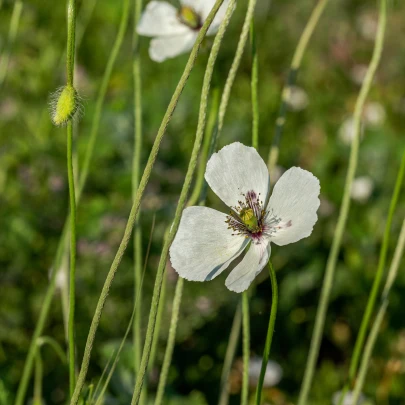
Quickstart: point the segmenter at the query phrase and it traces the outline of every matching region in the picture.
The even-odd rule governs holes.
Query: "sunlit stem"
[[[315,324],[304,376],[298,401],[298,405],[306,405],[309,393],[312,383],[322,337],[329,300],[333,283],[337,260],[341,245],[350,207],[350,193],[357,167],[358,160],[361,116],[365,101],[370,90],[381,56],[383,46],[386,21],[386,9],[385,0],[381,0],[379,25],[372,58],[356,102],[353,119],[354,119],[354,135],[352,141],[349,161],[342,202],[331,248],[328,259],[323,283],[322,287],[320,300],[316,315]]]

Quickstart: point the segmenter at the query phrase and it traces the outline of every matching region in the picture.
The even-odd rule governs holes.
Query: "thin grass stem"
[[[303,56],[307,48],[313,33],[328,2],[328,0],[319,0],[313,10],[296,47],[288,75],[287,80],[282,92],[282,100],[276,121],[275,132],[269,154],[268,161],[268,167],[271,174],[277,163],[279,152],[280,142],[284,129],[286,119],[287,109],[292,87],[295,84],[298,72],[301,66]]]
[[[369,369],[369,364],[374,346],[385,314],[389,303],[389,294],[398,273],[398,269],[404,252],[405,242],[405,221],[404,219],[394,255],[394,257],[388,273],[388,277],[384,289],[382,296],[381,303],[367,340],[361,361],[357,379],[354,386],[353,395],[353,403],[357,404]]]
[[[223,366],[221,375],[220,394],[219,398],[218,405],[228,405],[229,399],[229,392],[228,381],[229,375],[235,355],[238,344],[239,336],[242,323],[242,315],[241,304],[239,304],[236,309],[233,321],[229,338]]]
[[[133,75],[134,97],[134,142],[132,172],[132,195],[134,200],[139,184],[141,162],[142,140],[142,90],[141,67],[141,60],[139,50],[139,37],[137,31],[137,25],[141,15],[143,0],[135,0],[134,10],[133,43]],[[142,342],[142,336],[141,332],[142,328],[141,322],[142,308],[142,289],[139,289],[142,276],[142,233],[138,214],[134,229],[134,306],[134,310],[133,335],[134,361],[134,372],[135,379],[140,366]],[[140,404],[144,403],[143,397]]]
[[[133,203],[121,243],[109,271],[96,307],[86,343],[82,364],[79,374],[75,391],[71,400],[71,405],[76,405],[79,400],[81,391],[85,382],[92,349],[101,316],[109,291],[122,258],[131,237],[132,231],[138,212],[141,200],[147,184],[149,180],[151,172],[159,150],[160,144],[165,133],[167,127],[196,60],[202,41],[214,17],[224,0],[217,0],[212,10],[203,25],[200,31],[182,76],[169,104],[168,108],[163,119],[154,143],[144,171]],[[154,325],[159,299],[164,266],[160,264],[161,270],[157,272],[156,282],[157,288],[154,289],[150,317],[150,321],[154,321],[152,326],[149,321],[144,349],[141,361],[140,372],[138,373],[135,394],[135,403],[139,402],[144,376],[146,371],[154,329]]]
[[[17,34],[21,15],[23,6],[23,2],[20,0],[16,0],[13,7],[8,34],[7,40],[5,48],[2,53],[0,60],[0,90],[6,78],[8,69],[10,56]]]
[[[69,383],[70,395],[72,395],[74,390],[76,377],[75,376],[75,284],[76,262],[76,206],[75,187],[73,163],[73,123],[71,119],[67,125],[67,167],[69,191],[70,221],[70,259],[69,282],[69,308],[68,331],[69,372]],[[76,18],[76,0],[69,0],[67,14],[67,56],[66,60],[67,76],[67,86],[73,87],[74,79],[75,38]]]
[[[380,287],[386,265],[387,255],[389,245],[391,229],[395,211],[403,183],[405,172],[405,151],[402,157],[400,166],[396,180],[393,193],[391,200],[382,243],[379,256],[379,260],[371,291],[367,302],[366,309],[363,315],[359,332],[357,336],[353,353],[350,363],[348,380],[346,382],[342,390],[342,392],[340,400],[341,404],[350,387],[354,385],[357,372],[364,343],[376,302],[377,297]]]
[[[242,316],[243,338],[243,367],[242,380],[241,401],[241,405],[247,405],[249,397],[249,371],[250,349],[250,327],[249,304],[249,296],[247,291],[242,292]]]
[[[272,265],[269,261],[269,268],[270,278],[272,290],[272,300],[269,323],[266,338],[265,346],[263,355],[262,364],[255,396],[256,400],[256,405],[261,405],[261,397],[265,375],[268,364],[274,330],[276,317],[278,305],[278,288],[276,274]]]
[[[330,252],[326,266],[326,270],[322,287],[320,300],[316,315],[315,324],[304,376],[298,401],[298,405],[306,405],[313,378],[323,332],[327,310],[335,272],[338,255],[342,243],[342,239],[348,216],[350,207],[350,193],[357,167],[359,151],[359,136],[360,132],[361,116],[365,101],[370,90],[382,53],[386,23],[386,9],[385,0],[381,0],[380,16],[377,35],[371,61],[369,66],[356,103],[353,117],[354,121],[354,134],[351,146],[350,157],[344,189],[342,202]]]
[[[259,72],[258,55],[256,41],[256,32],[254,20],[252,17],[250,28],[250,34],[252,58],[251,86],[252,112],[252,146],[257,150],[259,146],[259,110],[258,87],[258,78]]]

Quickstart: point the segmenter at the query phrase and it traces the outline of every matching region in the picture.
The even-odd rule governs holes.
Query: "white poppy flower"
[[[138,34],[153,38],[150,44],[149,53],[151,59],[157,62],[161,62],[187,52],[193,47],[199,32],[204,22],[207,18],[215,3],[215,0],[180,0],[181,5],[180,9],[178,9],[166,1],[157,1],[153,0],[148,3],[137,27]],[[206,35],[211,35],[216,33],[225,15],[227,4],[226,0],[219,9]]]
[[[318,179],[309,172],[297,167],[293,167],[284,173],[274,187],[273,192],[269,199],[270,179],[267,166],[255,149],[236,142],[225,147],[211,157],[207,165],[205,178],[212,189],[231,210],[228,215],[206,207],[189,207],[184,210],[178,231],[170,250],[171,264],[180,276],[186,279],[196,281],[205,281],[213,279],[228,267],[230,263],[240,255],[245,248],[249,246],[247,253],[238,265],[231,271],[225,283],[229,290],[240,292],[246,290],[268,262],[270,255],[270,241],[280,246],[295,242],[310,235],[317,220],[320,187]]]

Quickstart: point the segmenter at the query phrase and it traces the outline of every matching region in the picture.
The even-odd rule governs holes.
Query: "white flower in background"
[[[368,68],[368,66],[363,64],[357,64],[356,66],[355,64],[351,70],[350,75],[354,83],[360,86],[363,82],[367,72]]]
[[[283,375],[283,371],[280,365],[277,362],[269,360],[267,364],[263,383],[264,387],[273,387],[279,383]],[[249,362],[249,381],[251,385],[255,387],[259,380],[262,364],[262,359],[259,357],[252,357]]]
[[[344,144],[349,145],[351,144],[355,134],[354,127],[354,121],[353,116],[349,118],[345,119],[341,125],[338,131],[338,135],[340,139]],[[362,138],[364,131],[364,127],[361,123],[360,134],[360,138]]]
[[[290,89],[290,94],[288,98],[288,104],[291,110],[296,111],[300,111],[304,109],[308,106],[309,102],[309,99],[307,93],[301,88],[297,86],[292,86]]]
[[[152,60],[160,62],[187,52],[193,47],[199,32],[204,22],[207,18],[215,3],[215,0],[180,0],[181,7],[178,9],[166,1],[157,1],[153,0],[148,3],[137,27],[137,33],[144,36],[153,37],[149,49],[149,54]],[[216,15],[206,35],[212,35],[216,33],[225,14],[227,5],[227,0],[225,0]]]
[[[227,277],[225,284],[232,291],[241,292],[247,289],[269,260],[271,241],[280,246],[295,242],[310,235],[317,220],[317,210],[320,204],[318,196],[320,191],[319,181],[313,174],[300,168],[294,167],[286,171],[274,187],[270,198],[270,179],[267,166],[255,149],[236,142],[225,147],[211,157],[207,165],[205,178],[211,188],[231,210],[228,215],[206,207],[189,207],[184,210],[176,237],[170,249],[171,264],[181,277],[195,281],[205,281],[213,279],[223,271],[248,247],[246,255]]]
[[[362,176],[355,179],[354,179],[351,190],[351,195],[352,199],[362,203],[366,202],[368,200],[372,193],[374,188],[374,184],[372,179],[370,177],[366,176]]]
[[[354,404],[353,399],[353,392],[349,391],[345,395],[342,405],[365,405],[366,400],[363,394],[361,394],[357,403],[358,404]],[[340,401],[341,397],[341,391],[334,393],[332,400],[332,404],[334,405],[338,405]]]
[[[364,14],[361,14],[357,19],[357,27],[360,33],[363,37],[364,38],[371,41],[374,41],[377,33],[378,23],[378,21],[375,15],[368,13]]]
[[[384,122],[386,118],[386,113],[385,109],[380,103],[376,102],[368,102],[364,107],[363,116],[366,123],[368,125],[372,127],[376,127],[381,126]]]

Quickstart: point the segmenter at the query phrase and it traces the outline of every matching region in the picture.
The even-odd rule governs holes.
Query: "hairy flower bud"
[[[56,126],[66,125],[68,121],[72,119],[80,107],[80,101],[79,96],[77,92],[73,86],[67,85],[62,87],[52,94],[51,98],[50,107],[51,119]]]

